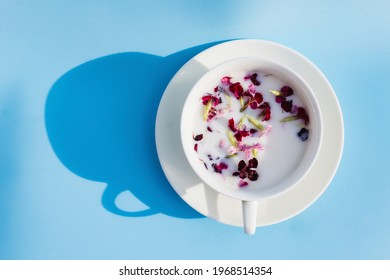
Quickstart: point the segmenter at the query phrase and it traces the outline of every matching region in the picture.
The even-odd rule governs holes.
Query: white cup
[[[211,69],[200,78],[190,91],[183,107],[181,118],[181,139],[183,148],[187,159],[194,171],[201,179],[205,183],[219,193],[230,197],[242,201],[243,226],[246,234],[254,234],[256,229],[257,219],[257,206],[259,201],[280,195],[285,192],[294,187],[301,181],[310,170],[316,160],[321,145],[322,135],[322,117],[319,105],[315,95],[307,83],[295,72],[291,69],[279,63],[255,57],[243,57],[233,59],[222,63]],[[224,76],[228,76],[232,73],[243,72],[245,71],[259,71],[269,73],[276,76],[294,89],[294,94],[299,94],[300,99],[304,102],[306,111],[310,119],[310,136],[304,145],[307,145],[301,159],[294,170],[274,185],[264,188],[234,188],[228,187],[214,174],[205,168],[194,149],[193,129],[192,125],[194,118],[202,118],[199,115],[199,106],[202,106],[201,99],[206,92],[210,92],[210,86]]]

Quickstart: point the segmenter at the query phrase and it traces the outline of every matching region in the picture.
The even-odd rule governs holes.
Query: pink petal
[[[248,92],[252,94],[252,95],[256,93],[256,87],[252,84],[251,83],[248,87]]]
[[[230,85],[231,83],[231,81],[230,81],[232,77],[226,76],[224,76],[221,80],[222,84],[225,85]]]
[[[240,180],[239,183],[239,187],[241,188],[247,186],[248,186],[248,182],[244,181],[245,180]]]

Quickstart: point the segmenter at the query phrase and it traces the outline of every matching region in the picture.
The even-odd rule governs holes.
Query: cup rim
[[[306,81],[292,69],[278,62],[258,57],[248,56],[230,59],[219,64],[210,69],[198,79],[189,92],[184,103],[182,110],[180,122],[180,129],[181,141],[185,156],[191,167],[203,182],[215,190],[220,193],[239,200],[248,201],[255,201],[280,195],[296,186],[306,175],[310,171],[316,160],[321,146],[323,126],[322,115],[318,101],[313,91]],[[249,64],[257,64],[262,66],[256,66],[257,69],[271,68],[280,75],[282,71],[283,74],[291,77],[305,89],[303,96],[307,99],[305,103],[310,102],[309,108],[312,113],[310,117],[311,123],[315,133],[310,135],[312,139],[310,147],[305,148],[310,150],[310,155],[306,162],[305,168],[301,167],[303,163],[299,163],[298,171],[295,170],[285,179],[280,182],[273,188],[255,192],[250,192],[244,191],[240,188],[234,189],[224,186],[220,186],[220,182],[213,179],[213,174],[200,165],[196,155],[193,151],[193,142],[189,143],[191,138],[188,136],[193,134],[188,131],[187,118],[187,112],[192,103],[194,96],[204,94],[204,89],[201,93],[202,86],[210,77],[217,80],[225,70],[244,63]],[[248,72],[253,69],[247,69]],[[313,119],[315,127],[313,127]]]

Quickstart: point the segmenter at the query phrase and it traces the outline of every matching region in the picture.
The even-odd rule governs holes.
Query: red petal
[[[259,176],[257,172],[254,170],[249,170],[248,173],[248,179],[252,181],[256,181],[257,180]]]
[[[218,168],[221,170],[227,169],[228,167],[228,165],[226,163],[222,162],[218,165]]]
[[[271,116],[271,112],[272,111],[268,110],[266,112],[263,120],[266,121],[270,120]]]
[[[212,164],[213,167],[215,172],[220,173],[222,173],[222,169],[223,170],[228,168],[228,165],[222,162],[221,163],[217,165],[218,164],[213,163],[215,164]]]
[[[230,120],[229,118],[228,124],[229,128],[234,132],[238,131],[237,130],[234,123],[234,119],[232,117]]]
[[[234,94],[237,99],[239,99],[240,96],[242,96],[244,91],[243,88],[239,82],[235,82],[237,83],[234,83],[229,86],[229,90]]]
[[[283,86],[280,91],[281,92],[283,97],[287,97],[293,95],[293,89],[288,86]]]
[[[297,110],[297,116],[301,119],[305,119],[307,115],[306,110],[302,107],[298,107]]]
[[[246,137],[250,135],[250,132],[246,130],[242,130],[241,132],[240,130],[240,133],[242,137]]]
[[[254,73],[245,77],[244,78],[245,80],[250,79],[253,84],[257,86],[259,86],[261,84],[260,81],[257,80],[257,78],[258,74],[256,73]]]
[[[211,96],[209,95],[204,96],[202,97],[202,101],[203,105],[206,105],[211,98]]]
[[[263,121],[267,121],[268,120],[271,118],[271,110],[270,106],[268,102],[265,102],[263,103],[258,107],[264,110],[262,112],[260,115],[260,116],[264,116]]]
[[[268,102],[266,102],[262,103],[259,107],[261,109],[270,109],[270,106]]]
[[[244,91],[243,96],[248,96],[250,98],[254,97],[253,96],[249,91]]]
[[[309,123],[309,117],[306,112],[306,110],[302,107],[298,107],[297,110],[297,115],[300,119],[304,120],[306,125]]]
[[[253,109],[257,109],[258,107],[258,103],[256,102],[251,102],[249,106]]]
[[[250,132],[245,130],[240,131],[239,129],[236,134],[233,136],[235,137],[237,141],[242,141],[242,137],[246,137],[250,135]]]
[[[292,100],[286,101],[286,100],[282,102],[281,105],[282,109],[286,112],[291,112],[292,109],[292,105],[293,101]]]
[[[258,162],[256,158],[253,158],[249,160],[248,163],[248,167],[251,168],[257,168],[258,164]]]
[[[216,106],[220,103],[220,102],[219,98],[213,96],[212,98],[213,102],[213,105]]]
[[[262,94],[257,92],[254,97],[257,103],[259,104],[263,101],[263,97]]]
[[[236,139],[236,140],[240,142],[241,140],[242,142],[242,137],[240,133],[241,132],[237,132],[234,136]]]
[[[199,135],[194,136],[194,140],[197,141],[199,141],[203,139],[203,134],[199,134]]]
[[[247,170],[247,166],[244,160],[241,160],[238,164],[238,170],[241,171],[245,171]]]
[[[239,176],[241,179],[245,179],[248,175],[248,172],[246,171],[242,171],[244,172],[240,172]]]
[[[275,102],[278,103],[282,103],[285,99],[285,97],[281,96],[276,96],[275,98]]]

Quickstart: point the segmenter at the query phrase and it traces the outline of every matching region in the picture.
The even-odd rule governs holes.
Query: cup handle
[[[256,230],[257,220],[257,214],[258,202],[256,201],[242,201],[243,219],[243,224],[245,233],[249,235],[253,235],[254,234]]]

